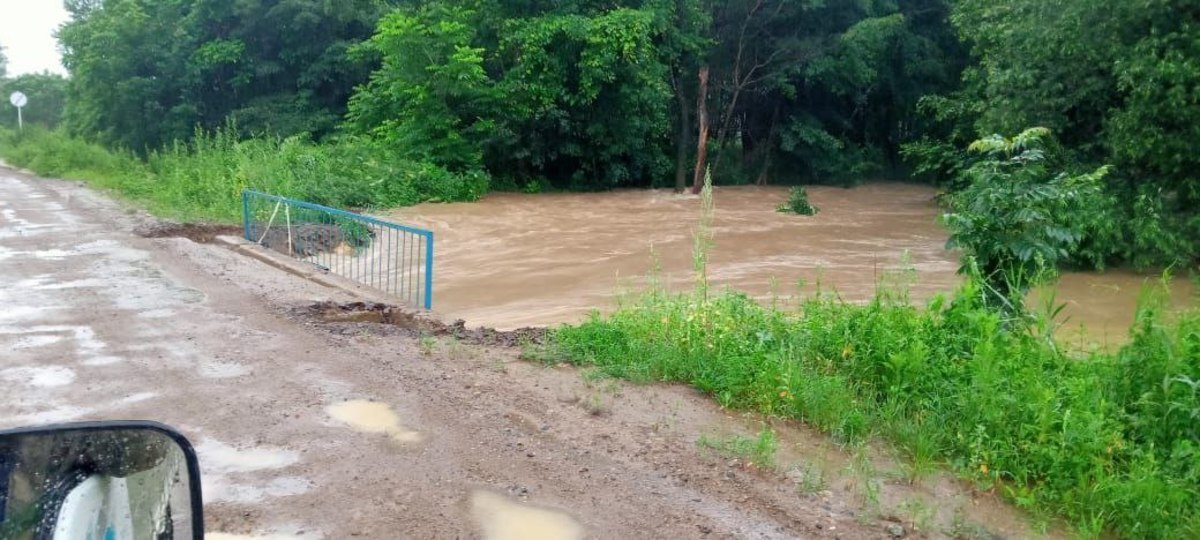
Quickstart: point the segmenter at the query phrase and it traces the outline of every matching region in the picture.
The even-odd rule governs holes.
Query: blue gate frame
[[[329,207],[245,189],[242,194],[244,239],[265,246],[333,273],[401,298],[427,310],[432,309],[434,245],[433,232]]]

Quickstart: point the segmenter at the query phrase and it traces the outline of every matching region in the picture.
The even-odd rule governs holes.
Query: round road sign
[[[10,96],[10,103],[14,106],[20,108],[24,107],[27,104],[28,100],[26,95],[19,91],[15,91]]]

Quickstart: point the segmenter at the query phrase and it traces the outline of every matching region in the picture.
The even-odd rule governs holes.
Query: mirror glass
[[[190,477],[194,455],[182,436],[149,426],[107,426],[93,424],[80,427],[56,427],[0,433],[0,539],[61,540],[159,539],[192,538],[199,529],[192,526],[200,515],[193,515],[199,503],[198,479]]]

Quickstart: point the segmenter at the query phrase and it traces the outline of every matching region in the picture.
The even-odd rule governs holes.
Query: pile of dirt
[[[337,253],[351,256],[356,249],[369,246],[375,235],[374,231],[364,228],[358,230],[348,231],[336,224],[314,223],[302,223],[287,227],[273,227],[260,234],[263,246],[291,256],[310,257],[323,253]]]
[[[205,223],[180,223],[165,221],[154,221],[139,226],[133,231],[137,235],[148,238],[161,238],[180,237],[187,238],[198,243],[212,243],[217,236],[241,236],[243,231],[240,226],[232,225]]]
[[[545,343],[549,332],[547,328],[529,327],[506,331],[483,327],[467,328],[465,321],[460,319],[448,324],[423,313],[412,311],[399,306],[372,302],[338,302],[327,301],[314,303],[292,311],[294,315],[319,321],[338,333],[349,334],[364,332],[375,334],[392,335],[450,337],[471,344],[506,347],[514,347],[530,344],[539,345]]]

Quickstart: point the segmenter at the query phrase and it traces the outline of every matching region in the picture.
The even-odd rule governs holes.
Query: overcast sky
[[[61,0],[0,0],[0,46],[4,47],[8,61],[8,72],[9,76],[48,70],[59,73],[65,73],[53,34],[59,25],[66,21],[68,17]]]

